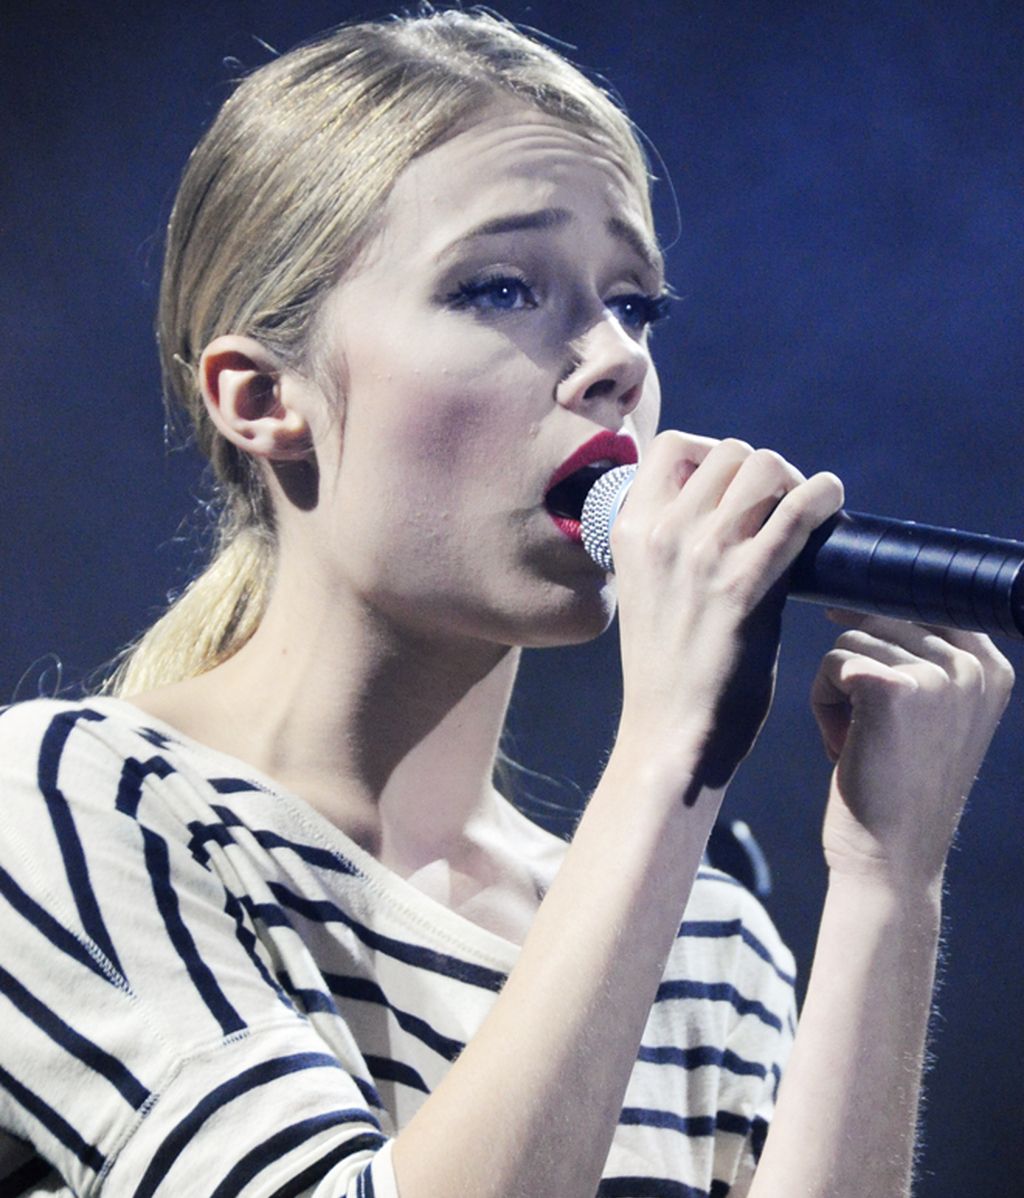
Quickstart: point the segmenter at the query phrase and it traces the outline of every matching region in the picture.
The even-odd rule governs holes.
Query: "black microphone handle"
[[[983,631],[996,636],[1024,639],[1024,543],[1017,541],[843,510],[815,530],[791,569],[789,593],[797,599],[911,620],[915,622]],[[611,570],[610,529],[631,485],[636,466],[621,466],[610,471],[595,481],[584,504],[581,523],[584,546],[597,563]]]
[[[843,510],[815,531],[793,565],[790,577],[790,594],[797,599],[897,617],[923,623],[984,631],[992,635],[1024,639],[1024,543],[1017,541]]]

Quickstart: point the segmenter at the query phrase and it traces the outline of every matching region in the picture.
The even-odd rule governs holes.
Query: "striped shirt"
[[[481,1024],[517,957],[517,946],[461,917],[388,870],[307,805],[242,763],[191,742],[123,701],[101,698],[76,703],[42,699],[0,711],[0,1194],[119,1195],[125,1198],[289,1196],[397,1198],[389,1147]],[[723,874],[701,869],[648,1021],[600,1186],[601,1198],[738,1198],[749,1185],[794,1027],[792,960],[757,901]]]

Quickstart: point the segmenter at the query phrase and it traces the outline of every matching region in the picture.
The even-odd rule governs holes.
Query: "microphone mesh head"
[[[609,470],[595,482],[588,493],[583,506],[581,518],[581,533],[584,547],[593,560],[607,571],[613,571],[614,567],[610,544],[610,534],[612,525],[631,485],[636,471],[636,465],[624,465]]]

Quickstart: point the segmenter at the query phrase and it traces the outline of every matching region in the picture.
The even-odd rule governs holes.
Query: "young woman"
[[[791,962],[762,911],[742,889],[700,863],[728,781],[753,742],[770,702],[785,571],[811,531],[842,502],[834,476],[805,478],[773,452],[656,429],[659,397],[646,334],[663,301],[644,160],[628,122],[604,95],[555,54],[491,17],[447,13],[342,30],[263,67],[240,86],[191,158],[169,227],[159,329],[166,378],[224,486],[223,534],[211,567],[122,664],[110,697],[24,704],[0,715],[5,775],[0,970],[0,1172],[6,1193],[484,1196],[899,1195],[907,1192],[946,853],[967,791],[1010,690],[1010,668],[984,638],[856,617],[824,662],[812,696],[835,772],[823,832],[831,880],[807,999],[793,1049]],[[569,847],[528,823],[493,788],[494,759],[521,646],[574,643],[600,634],[619,605],[624,691],[620,728],[606,769]],[[636,482],[613,534],[614,579],[580,546],[577,484],[605,466],[641,458]]]

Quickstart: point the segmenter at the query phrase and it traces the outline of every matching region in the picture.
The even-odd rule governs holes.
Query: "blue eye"
[[[614,313],[624,328],[630,331],[639,332],[668,315],[669,296],[665,294],[654,296],[638,293],[616,296],[606,301],[606,307]]]
[[[457,308],[473,308],[484,311],[510,311],[537,308],[537,300],[532,288],[526,281],[514,276],[499,275],[460,284],[455,292],[448,296],[448,301]]]

